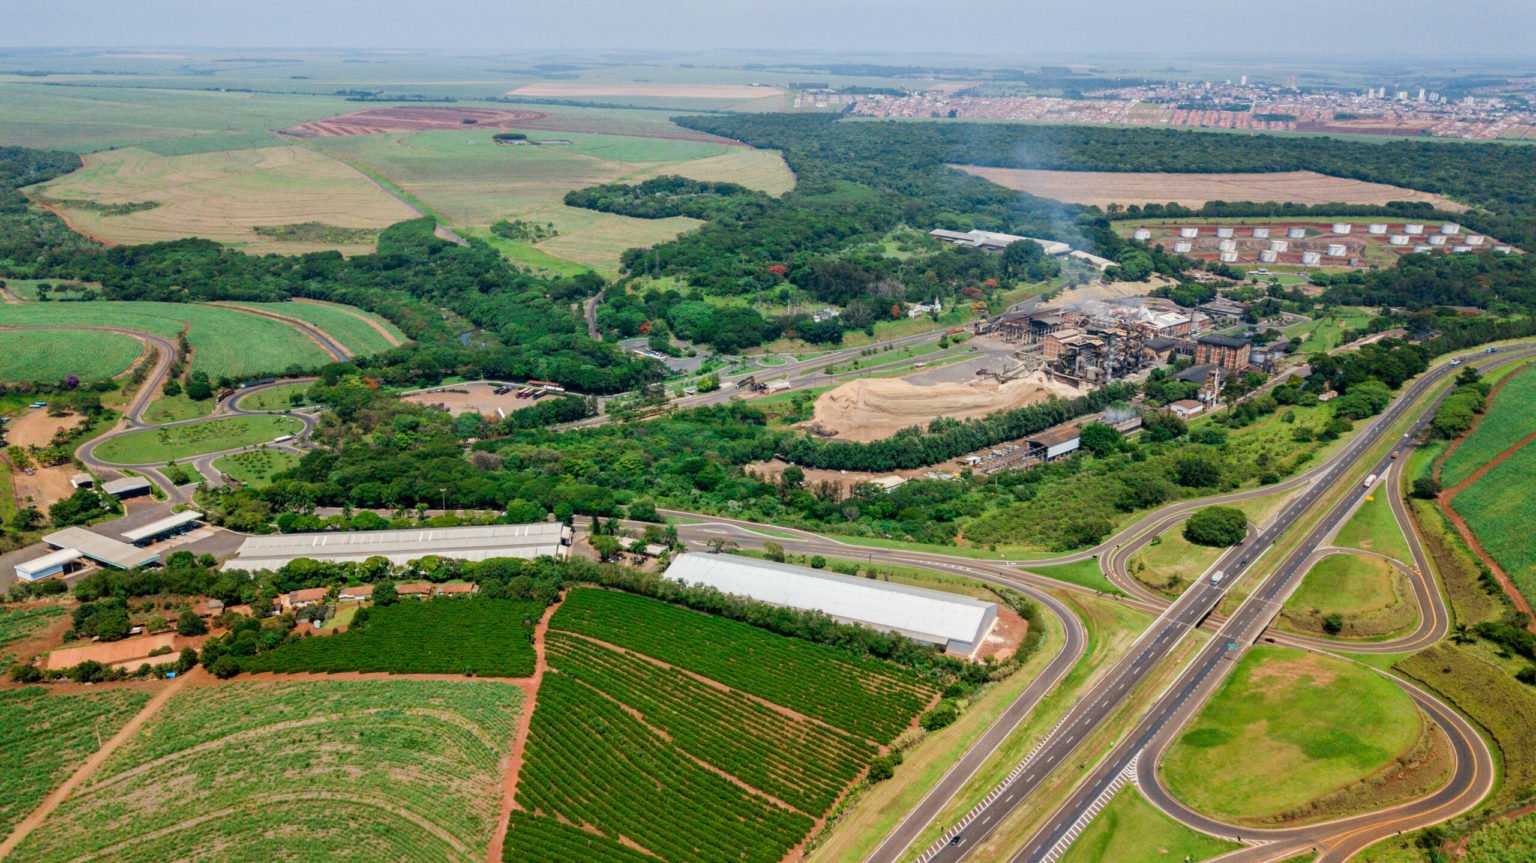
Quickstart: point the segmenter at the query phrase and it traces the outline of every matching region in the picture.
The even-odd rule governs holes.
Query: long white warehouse
[[[294,560],[302,558],[331,562],[361,562],[373,557],[383,557],[395,564],[403,564],[432,555],[462,560],[479,561],[494,558],[532,558],[544,556],[563,556],[569,553],[570,529],[556,521],[544,523],[369,531],[305,533],[257,536],[246,539],[235,557],[224,564],[223,569],[275,570]]]
[[[712,587],[724,593],[744,596],[774,605],[820,611],[842,621],[859,623],[939,646],[947,652],[972,657],[996,621],[997,605],[958,595],[831,573],[813,569],[724,554],[686,553],[674,559],[664,576],[681,582]]]

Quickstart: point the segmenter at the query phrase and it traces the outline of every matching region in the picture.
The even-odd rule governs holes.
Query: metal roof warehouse
[[[361,562],[373,557],[383,557],[395,564],[403,564],[432,555],[462,560],[475,561],[504,557],[529,559],[544,556],[560,556],[568,553],[569,529],[557,522],[545,523],[370,531],[309,533],[257,536],[246,539],[235,558],[223,564],[226,569],[275,570],[294,560],[303,558],[331,562]]]
[[[820,611],[838,619],[863,624],[944,648],[948,652],[972,657],[997,618],[997,605],[964,596],[831,573],[802,567],[722,554],[686,553],[678,556],[666,570],[665,577],[690,584],[698,584],[779,606]]]

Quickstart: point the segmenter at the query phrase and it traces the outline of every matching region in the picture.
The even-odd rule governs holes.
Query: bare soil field
[[[28,475],[21,471],[13,471],[12,478],[17,506],[22,507],[29,503],[44,511],[52,504],[72,495],[76,491],[69,478],[79,470],[72,463],[56,466],[35,468],[33,475]]]
[[[132,147],[88,155],[82,169],[30,191],[66,217],[72,228],[112,244],[137,244],[197,236],[256,252],[298,253],[331,249],[353,254],[373,251],[373,239],[349,242],[289,241],[259,234],[255,228],[317,223],[341,229],[378,229],[416,216],[415,212],[350,166],[298,145],[280,146],[166,157]],[[112,210],[125,205],[140,205],[126,212]]]
[[[1077,288],[1063,291],[1050,300],[1041,304],[1041,308],[1062,308],[1087,302],[1112,300],[1140,296],[1147,296],[1160,287],[1174,285],[1174,280],[1155,274],[1146,281],[1140,282],[1096,282]]]
[[[1449,211],[1463,211],[1467,207],[1434,194],[1383,184],[1329,176],[1309,171],[1266,173],[1196,174],[1064,171],[1016,169],[955,165],[951,166],[1005,187],[1052,199],[1087,205],[1173,203],[1197,208],[1211,201],[1287,202],[1313,205],[1335,203],[1380,205],[1396,201],[1425,201]]]
[[[43,665],[44,669],[58,669],[71,667],[87,660],[92,660],[108,664],[117,664],[147,658],[152,651],[165,647],[171,647],[173,657],[184,647],[199,647],[207,636],[180,636],[173,631],[112,642],[91,643],[76,647],[66,647],[55,650],[44,656]]]
[[[784,93],[779,88],[732,84],[691,84],[600,82],[591,81],[552,81],[529,84],[508,92],[506,96],[549,97],[561,98],[610,96],[615,97],[661,97],[747,100],[780,96]]]
[[[456,384],[430,391],[402,396],[402,400],[443,409],[454,416],[469,412],[476,412],[493,419],[498,418],[498,407],[509,415],[515,411],[536,404],[535,400],[528,398],[517,398],[516,394],[521,387],[514,387],[512,391],[497,396],[494,391],[500,384],[477,382],[476,383]]]
[[[953,383],[919,386],[901,379],[862,379],[851,381],[821,395],[815,405],[812,419],[802,426],[816,433],[848,440],[865,442],[882,439],[910,426],[925,426],[935,417],[971,418],[1042,402],[1054,395],[1068,397],[1078,394],[1066,385],[1047,381],[1036,374],[1000,385],[990,380],[973,383]]]
[[[5,439],[9,445],[45,447],[49,446],[55,433],[61,430],[75,428],[84,417],[75,413],[59,417],[50,416],[46,409],[30,409],[7,425],[5,431]]]
[[[423,106],[398,106],[372,109],[303,123],[285,129],[284,134],[300,137],[329,137],[455,129],[462,129],[468,126],[483,128],[512,128],[527,122],[544,119],[547,115],[540,111]]]

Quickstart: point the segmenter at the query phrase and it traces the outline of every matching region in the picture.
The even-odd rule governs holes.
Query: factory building
[[[1047,255],[1060,256],[1068,254],[1072,249],[1068,244],[1056,241],[1002,233],[978,230],[960,232],[941,229],[936,229],[929,232],[930,236],[948,243],[982,249],[988,251],[999,252],[1014,242],[1029,240],[1039,244]]]
[[[1229,371],[1241,371],[1249,367],[1250,343],[1246,340],[1220,335],[1208,335],[1200,338],[1196,344],[1195,361],[1197,365],[1212,364]]]
[[[394,564],[401,565],[430,556],[472,561],[500,558],[564,557],[568,555],[572,537],[571,528],[556,522],[527,524],[370,531],[309,533],[255,536],[244,541],[235,558],[224,564],[224,569],[275,570],[300,558],[329,562],[361,562],[373,557],[382,557]]]
[[[707,586],[728,594],[743,596],[777,606],[822,612],[836,619],[894,633],[938,647],[951,654],[973,657],[996,622],[997,605],[968,597],[843,575],[802,567],[722,554],[686,553],[675,558],[665,572],[665,577],[682,583]]]

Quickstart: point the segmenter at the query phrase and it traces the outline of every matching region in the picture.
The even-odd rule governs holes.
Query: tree
[[[208,629],[205,622],[193,610],[189,609],[182,612],[177,621],[176,630],[179,635],[186,636],[195,636],[207,633]]]
[[[622,549],[622,545],[618,538],[609,534],[598,534],[590,537],[589,542],[604,563],[614,559]]]
[[[1232,507],[1210,506],[1198,510],[1184,523],[1183,534],[1185,539],[1195,544],[1217,547],[1232,546],[1241,543],[1246,536],[1248,524],[1246,515],[1240,510]]]
[[[1175,479],[1182,486],[1194,488],[1212,487],[1218,485],[1221,480],[1221,474],[1220,467],[1215,463],[1206,459],[1195,457],[1187,457],[1178,461],[1175,467]]]
[[[739,545],[735,541],[717,537],[709,539],[706,544],[711,552],[717,554],[738,549]]]
[[[786,488],[793,489],[802,487],[805,479],[805,473],[803,469],[796,465],[789,465],[782,472],[780,478],[781,484]]]
[[[373,591],[372,600],[374,605],[382,607],[396,604],[399,600],[398,590],[393,582],[385,581],[377,585]]]
[[[786,560],[786,555],[785,550],[782,545],[776,542],[769,541],[764,543],[763,550],[766,558],[769,560],[782,563]]]
[[[11,526],[18,531],[27,531],[37,527],[43,522],[43,514],[34,506],[28,506],[18,511],[11,519]]]
[[[1426,477],[1415,478],[1412,485],[1412,494],[1415,498],[1424,499],[1436,499],[1442,490],[1441,483],[1432,477]]]
[[[1324,631],[1329,634],[1335,635],[1342,631],[1344,624],[1344,619],[1341,614],[1333,613],[1324,617],[1322,623]]]
[[[1095,455],[1101,457],[1107,456],[1117,451],[1121,443],[1122,437],[1121,432],[1108,425],[1096,422],[1090,423],[1083,427],[1080,434],[1081,444]]]
[[[240,674],[239,661],[233,655],[225,654],[217,658],[209,668],[210,672],[220,679],[228,679]]]
[[[811,558],[810,563],[811,567],[815,569],[822,569],[826,567],[827,563],[826,559],[820,555],[816,555]]]
[[[186,396],[195,401],[202,401],[212,397],[213,391],[206,374],[199,372],[193,372],[185,387]]]

